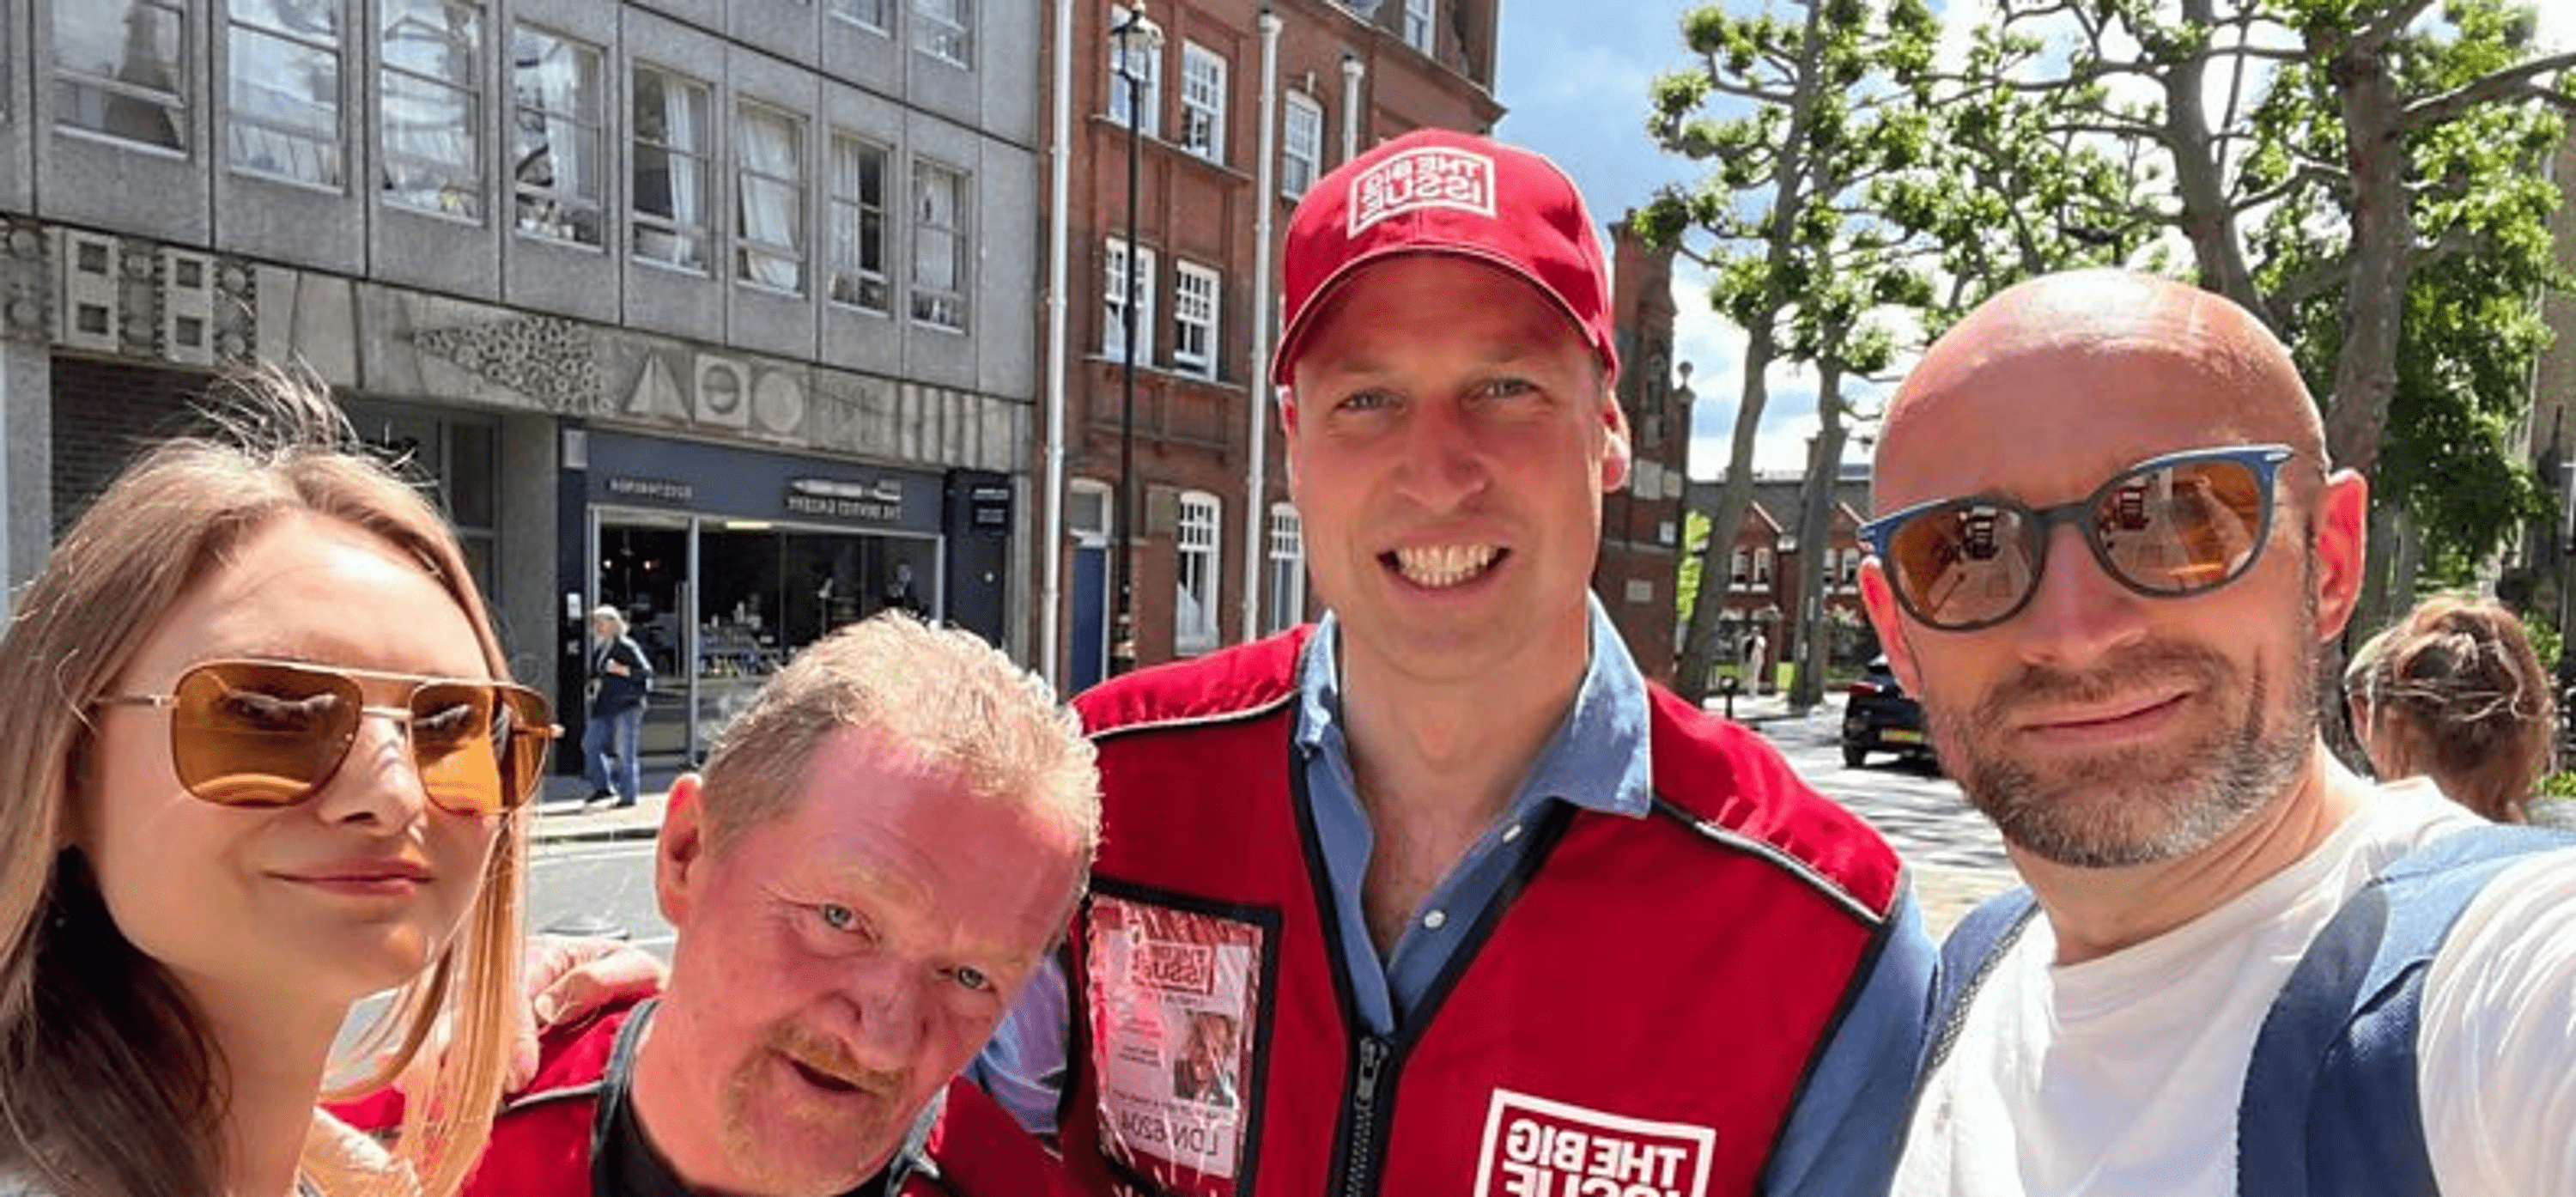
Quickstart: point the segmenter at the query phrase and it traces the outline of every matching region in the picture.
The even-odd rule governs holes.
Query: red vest
[[[539,1072],[523,1094],[506,1104],[461,1197],[587,1197],[591,1192],[592,1133],[600,1079],[606,1074],[618,1031],[634,1008],[630,1004],[549,1033],[542,1042]],[[1061,1165],[978,1087],[961,1079],[948,1085],[944,1108],[924,1151],[936,1167],[937,1177],[917,1170],[902,1187],[900,1197],[1070,1197],[1077,1192]],[[360,1129],[391,1130],[399,1126],[403,1110],[399,1095],[386,1092],[333,1110]]]
[[[1759,737],[1652,689],[1653,814],[1641,819],[1561,809],[1531,828],[1530,858],[1465,938],[1448,972],[1392,1039],[1369,1035],[1347,995],[1337,923],[1293,741],[1303,629],[1240,649],[1114,681],[1076,701],[1097,741],[1108,807],[1095,883],[1072,938],[1075,1063],[1062,1134],[1065,1160],[1095,1191],[1267,1197],[1706,1197],[1753,1192],[1807,1074],[1890,932],[1900,860],[1866,824],[1808,789]]]

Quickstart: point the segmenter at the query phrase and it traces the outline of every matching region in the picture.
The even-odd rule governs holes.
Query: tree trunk
[[[2176,192],[2180,202],[2179,225],[2192,247],[2203,287],[2231,299],[2279,331],[2260,294],[2245,256],[2235,213],[2226,193],[2226,173],[2208,120],[2205,83],[2211,59],[2211,50],[2206,46],[2184,52],[2164,78],[2165,147],[2174,161]],[[2211,0],[2185,0],[2180,10],[2185,21],[2197,28],[2208,29],[2215,20]]]
[[[2348,271],[2343,294],[2341,347],[2326,417],[2329,454],[2335,465],[2374,476],[2396,378],[2396,358],[2413,253],[2414,229],[2406,182],[2407,162],[2402,137],[2403,102],[2378,44],[2333,44],[2337,31],[2310,31],[2309,46],[2334,51],[2330,73],[2336,84],[2347,134],[2346,162],[2351,184],[2351,224]]]
[[[1811,445],[1798,528],[1799,567],[1797,575],[1795,613],[1797,666],[1788,700],[1792,709],[1802,715],[1821,701],[1831,656],[1830,622],[1826,617],[1824,597],[1831,547],[1832,515],[1837,503],[1836,484],[1844,439],[1839,396],[1842,369],[1829,354],[1818,362],[1820,377],[1818,400],[1821,429]]]

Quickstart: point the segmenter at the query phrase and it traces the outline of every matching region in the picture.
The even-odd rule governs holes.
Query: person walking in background
[[[2529,823],[2528,803],[2535,781],[2547,771],[2552,755],[2556,718],[2551,681],[2516,615],[2491,599],[2443,594],[2422,601],[2403,618],[2372,637],[2353,655],[2344,677],[2350,725],[2380,779],[2428,776],[2445,795],[2496,823]]]
[[[640,731],[654,674],[647,657],[627,632],[627,623],[618,608],[603,603],[589,617],[591,639],[588,717],[583,738],[584,776],[593,789],[584,809],[635,806],[640,792]]]

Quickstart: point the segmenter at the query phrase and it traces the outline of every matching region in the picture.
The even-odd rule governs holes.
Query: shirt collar
[[[1513,803],[1514,814],[1524,813],[1551,796],[1591,811],[1640,817],[1652,807],[1652,772],[1647,685],[1597,596],[1587,596],[1588,663],[1571,708],[1533,765]],[[1294,741],[1304,756],[1328,751],[1348,759],[1348,746],[1340,720],[1337,616],[1327,611],[1306,646],[1300,674],[1301,702]]]

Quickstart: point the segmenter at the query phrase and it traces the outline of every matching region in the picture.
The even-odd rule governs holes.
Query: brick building
[[[1795,532],[1806,497],[1802,471],[1756,472],[1752,504],[1727,559],[1719,661],[1737,661],[1745,637],[1758,628],[1765,636],[1771,662],[1794,661],[1804,649],[1796,642],[1794,612],[1801,547]],[[1856,580],[1864,551],[1855,533],[1870,511],[1868,466],[1846,463],[1836,483],[1823,594],[1836,662],[1853,663],[1870,641]],[[1687,501],[1691,511],[1714,512],[1720,481],[1691,481]]]
[[[1679,546],[1690,430],[1689,391],[1675,384],[1673,344],[1672,252],[1648,249],[1622,218],[1606,230],[1611,247],[1617,343],[1623,369],[1617,388],[1630,425],[1634,465],[1626,488],[1604,498],[1602,552],[1592,582],[1642,673],[1666,680],[1676,659]]]
[[[1070,288],[1065,516],[1055,617],[1062,629],[1054,675],[1068,694],[1104,677],[1113,651],[1122,428],[1133,435],[1132,601],[1135,657],[1142,665],[1199,653],[1295,624],[1310,616],[1297,514],[1290,504],[1266,359],[1278,326],[1277,247],[1297,198],[1315,179],[1356,152],[1412,128],[1436,126],[1487,132],[1503,112],[1493,95],[1499,0],[1181,0],[1147,7],[1151,33],[1131,34],[1123,75],[1112,31],[1130,15],[1124,4],[1082,4],[1072,24],[1073,180],[1066,219]],[[1126,312],[1136,312],[1133,427],[1124,426]],[[1130,145],[1136,152],[1135,296],[1128,302]],[[1131,138],[1129,77],[1138,116]]]

